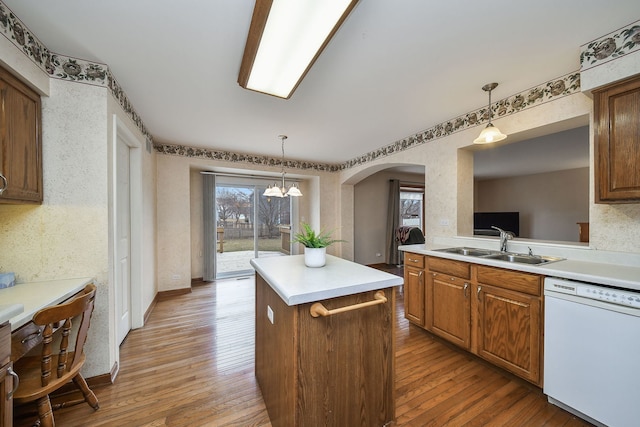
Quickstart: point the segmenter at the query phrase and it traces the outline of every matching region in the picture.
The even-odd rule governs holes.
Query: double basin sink
[[[546,264],[562,260],[565,258],[525,254],[521,254],[515,253],[494,251],[486,249],[463,247],[453,247],[455,248],[438,249],[437,252],[442,252],[469,256],[474,257],[479,257],[484,259],[499,260],[514,263],[537,265]]]

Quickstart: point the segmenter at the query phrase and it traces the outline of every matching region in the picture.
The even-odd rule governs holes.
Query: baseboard
[[[159,301],[170,299],[177,296],[188,294],[192,292],[191,287],[187,288],[176,289],[167,291],[161,291],[156,294],[156,299]]]
[[[154,296],[154,298],[145,312],[143,318],[143,326],[147,324],[148,319],[150,316],[158,301],[158,293]]]
[[[97,388],[113,384],[119,371],[119,366],[117,362],[115,362],[110,372],[103,374],[91,377],[85,379],[88,385],[92,389]],[[70,393],[74,393],[79,392],[79,388],[72,382],[66,384],[56,391],[52,396],[58,397],[66,395]]]

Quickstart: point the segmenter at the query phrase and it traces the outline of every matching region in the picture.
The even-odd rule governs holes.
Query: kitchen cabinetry
[[[256,320],[255,373],[273,427],[322,426],[380,426],[389,424],[395,419],[394,376],[394,345],[395,291],[393,287],[382,289],[381,294],[386,298],[383,304],[372,304],[378,291],[369,291],[289,306],[258,271],[256,275]],[[331,278],[330,265],[319,269],[309,269],[308,276]],[[319,304],[332,312],[315,317],[311,308]],[[285,278],[288,270],[282,270]]]
[[[425,305],[424,256],[411,253],[405,253],[404,258],[405,265],[404,272],[404,302],[405,318],[419,326],[425,326]]]
[[[11,330],[9,322],[5,322],[0,327],[0,427],[10,427],[12,424],[12,417],[13,403],[10,394],[13,390],[13,385],[12,365],[10,360],[11,352]]]
[[[470,285],[469,281],[470,275],[470,267],[468,263],[437,258],[427,258],[428,269],[426,291],[427,297],[426,322],[425,329],[434,333],[465,349],[469,350],[471,345],[471,327],[470,318],[471,314]]]
[[[427,256],[425,262],[426,291],[425,296],[425,329],[473,353],[537,385],[541,385],[542,335],[542,276],[454,260]]]
[[[596,192],[595,199],[596,203],[640,203],[640,169],[637,165],[640,161],[640,74],[632,78],[594,90],[595,146],[595,182]]]
[[[540,276],[490,267],[478,265],[476,294],[478,307],[477,354],[481,357],[516,374],[538,385],[541,383],[541,349],[542,345],[541,280]]]
[[[43,198],[42,159],[41,117],[41,101],[39,95],[9,73],[0,67],[0,128],[0,203],[41,203]]]

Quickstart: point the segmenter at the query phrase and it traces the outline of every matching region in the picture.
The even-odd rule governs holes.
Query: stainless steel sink
[[[466,247],[451,247],[453,248],[438,249],[435,251],[440,252],[463,255],[488,259],[504,261],[516,263],[535,265],[547,264],[565,259],[564,258],[513,253],[505,252],[501,252],[485,249]]]
[[[541,256],[521,254],[503,253],[498,253],[500,254],[495,254],[484,257],[486,259],[490,259],[506,261],[515,263],[530,264],[535,265],[546,264],[552,262],[563,260],[563,258],[552,257],[546,256]]]
[[[484,249],[464,247],[455,247],[453,248],[439,249],[435,251],[457,254],[471,256],[485,256],[497,253],[494,251]]]

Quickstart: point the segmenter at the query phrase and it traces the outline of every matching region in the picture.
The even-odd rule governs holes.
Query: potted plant
[[[334,243],[344,241],[331,238],[331,233],[324,231],[317,233],[313,230],[309,224],[305,223],[301,223],[302,230],[294,235],[293,241],[301,244],[305,247],[304,258],[306,267],[323,267],[326,263],[326,247]]]

